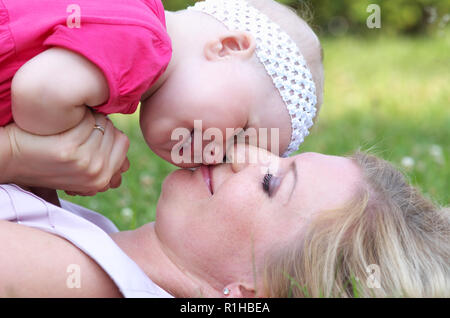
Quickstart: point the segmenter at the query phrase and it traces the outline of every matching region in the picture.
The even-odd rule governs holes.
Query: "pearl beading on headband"
[[[316,107],[317,101],[315,85],[310,71],[299,49],[292,39],[281,28],[262,13],[243,0],[206,0],[195,4],[187,9],[203,12],[212,16],[224,24],[229,29],[249,32],[256,38],[256,53],[259,59],[272,79],[284,102],[290,115],[292,131],[290,143],[287,150],[283,155],[285,157],[296,151],[309,133],[309,129],[313,126],[313,119],[316,114]]]

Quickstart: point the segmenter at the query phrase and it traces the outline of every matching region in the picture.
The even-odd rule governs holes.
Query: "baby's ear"
[[[210,41],[205,44],[204,50],[205,56],[207,59],[212,61],[219,60],[226,58],[235,57],[243,59],[248,59],[252,57],[254,53],[256,46],[256,42],[254,38],[250,33],[239,31],[230,31]]]

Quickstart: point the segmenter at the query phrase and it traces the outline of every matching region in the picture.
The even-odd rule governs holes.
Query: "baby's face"
[[[255,64],[225,61],[213,63],[205,63],[193,61],[188,62],[184,61],[155,94],[142,102],[141,109],[140,124],[145,139],[150,148],[160,157],[180,167],[193,167],[203,164],[221,163],[227,148],[233,141],[240,128],[248,132],[247,142],[264,148],[277,154],[283,154],[289,144],[291,136],[291,122],[286,107],[268,75],[255,72]],[[259,128],[265,128],[266,134]],[[193,138],[189,141],[191,134]]]

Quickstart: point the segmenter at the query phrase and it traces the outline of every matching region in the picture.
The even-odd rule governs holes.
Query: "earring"
[[[230,294],[230,289],[226,287],[223,289],[223,293],[226,297],[227,296]]]

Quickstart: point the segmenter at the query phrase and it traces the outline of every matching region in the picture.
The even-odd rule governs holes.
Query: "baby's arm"
[[[74,127],[82,120],[88,106],[97,106],[107,102],[109,91],[107,81],[100,69],[79,54],[60,48],[51,48],[38,55],[23,65],[14,76],[11,89],[12,103],[12,111],[15,123],[24,130],[34,134],[43,135],[54,135]]]

